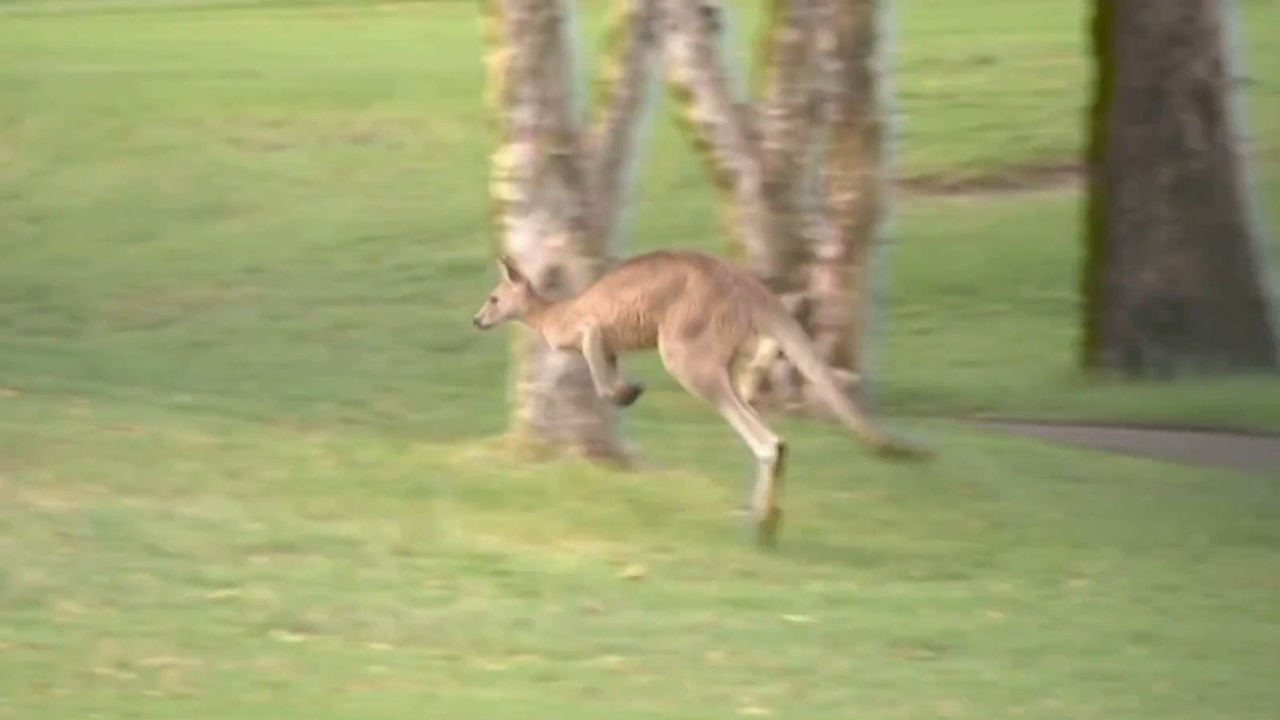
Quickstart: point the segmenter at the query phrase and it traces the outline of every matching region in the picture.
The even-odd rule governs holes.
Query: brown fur
[[[555,302],[543,298],[508,256],[498,259],[502,280],[472,321],[482,331],[511,320],[526,323],[557,350],[582,353],[586,358],[599,394],[620,406],[632,405],[644,391],[643,384],[622,379],[616,361],[625,353],[657,348],[668,372],[690,393],[712,405],[740,435],[757,458],[759,471],[752,503],[761,542],[772,543],[781,517],[780,499],[786,444],[744,400],[733,378],[742,372],[750,381],[779,350],[789,358],[852,432],[881,454],[902,457],[925,455],[924,451],[891,438],[877,430],[848,397],[813,348],[808,336],[773,293],[748,273],[720,258],[690,250],[661,250],[632,257],[612,268],[576,298]]]

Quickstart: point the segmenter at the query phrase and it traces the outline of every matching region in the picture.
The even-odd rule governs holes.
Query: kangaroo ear
[[[524,277],[518,268],[513,258],[508,255],[501,255],[497,261],[499,270],[504,281],[511,283],[516,283],[524,280]]]

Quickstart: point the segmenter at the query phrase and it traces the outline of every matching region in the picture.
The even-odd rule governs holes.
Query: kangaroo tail
[[[766,309],[761,329],[776,341],[784,354],[817,390],[819,395],[826,404],[858,438],[869,445],[877,455],[899,459],[924,457],[932,454],[928,450],[888,435],[878,429],[845,393],[817,353],[810,339],[800,324],[780,306]]]

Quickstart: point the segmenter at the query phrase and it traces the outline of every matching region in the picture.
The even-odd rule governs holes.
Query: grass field
[[[22,718],[402,718],[653,717],[1271,719],[1280,703],[1273,666],[1280,649],[1278,479],[1177,467],[978,434],[946,418],[981,411],[1280,425],[1280,383],[1254,379],[1166,388],[1086,387],[1073,377],[1077,198],[1072,190],[988,197],[910,197],[896,223],[884,405],[902,427],[938,446],[940,460],[922,469],[873,462],[826,425],[784,421],[795,448],[781,550],[759,555],[737,516],[749,464],[733,433],[674,389],[651,360],[638,365],[652,389],[626,421],[655,469],[627,475],[567,464],[522,465],[502,458],[491,439],[505,426],[506,342],[470,331],[469,318],[493,280],[479,30],[472,3],[372,7],[318,2],[254,7],[0,2],[0,717]],[[958,0],[900,4],[904,173],[971,177],[1069,161],[1079,145],[1084,82],[1082,4],[1055,0],[987,0],[980,15]],[[704,174],[668,120],[659,120],[634,215],[633,248],[723,242]],[[1260,137],[1260,196],[1280,226],[1280,66],[1276,66],[1280,3],[1248,2],[1252,122]]]

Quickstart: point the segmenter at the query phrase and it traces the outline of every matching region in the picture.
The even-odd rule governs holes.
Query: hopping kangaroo
[[[742,397],[733,380],[741,369],[754,374],[781,349],[851,431],[881,455],[904,457],[923,456],[927,452],[880,433],[843,392],[814,349],[806,333],[775,296],[749,273],[720,258],[688,250],[661,250],[628,258],[610,270],[577,297],[556,302],[542,297],[509,256],[498,258],[500,281],[472,321],[482,331],[509,321],[520,321],[534,330],[554,349],[581,353],[586,359],[597,394],[621,407],[632,405],[644,391],[644,384],[622,378],[618,369],[618,358],[627,352],[657,348],[667,371],[690,393],[714,407],[748,445],[759,467],[750,505],[761,544],[772,544],[781,520],[780,500],[786,444]]]

